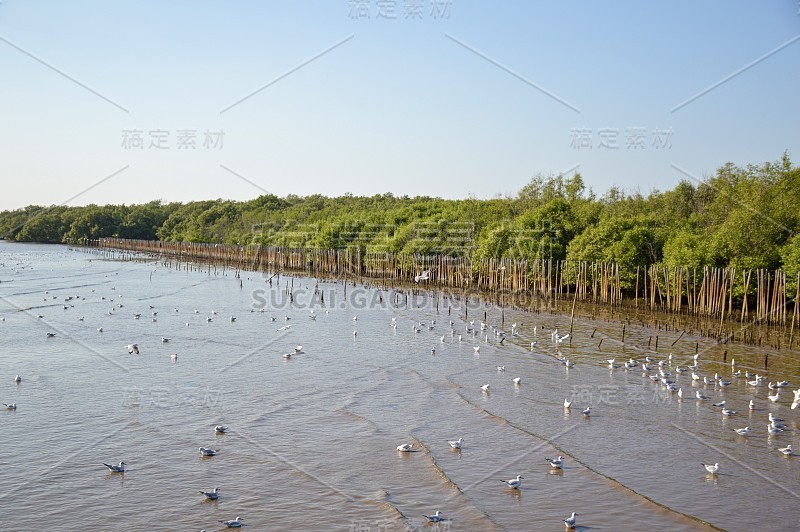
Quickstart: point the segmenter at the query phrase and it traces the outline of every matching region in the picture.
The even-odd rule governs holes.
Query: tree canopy
[[[738,268],[782,268],[792,277],[800,270],[800,170],[785,153],[779,161],[741,167],[728,163],[702,182],[682,181],[670,191],[653,191],[646,196],[613,187],[599,197],[585,186],[582,176],[536,176],[513,197],[482,200],[383,195],[327,197],[316,195],[306,197],[263,195],[249,201],[213,200],[163,204],[159,200],[140,205],[32,206],[0,213],[0,236],[9,240],[56,243],[108,237],[173,241],[210,242],[336,249],[357,246],[366,251],[441,254],[487,258],[545,259],[614,262],[628,275],[635,275],[636,267],[657,263],[673,266],[734,266]]]

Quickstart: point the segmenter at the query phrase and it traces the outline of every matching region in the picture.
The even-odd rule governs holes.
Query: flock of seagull
[[[731,375],[728,380],[717,374],[712,377],[700,375],[700,355],[696,354],[690,363],[673,367],[673,355],[658,361],[648,355],[642,360],[631,359],[619,365],[614,357],[605,361],[611,370],[623,367],[627,371],[641,371],[643,377],[663,386],[666,391],[676,394],[681,401],[684,397],[683,389],[676,380],[678,375],[690,373],[692,382],[716,389],[723,389],[732,384],[733,379],[744,379],[748,386],[757,389],[767,379],[763,376],[738,369],[734,359],[730,363]],[[453,320],[450,320],[450,334],[454,341],[463,342],[464,336],[479,337],[488,343],[491,335],[501,346],[506,339],[506,332],[497,327],[481,321],[476,325],[475,320],[468,321],[463,334],[457,334]],[[789,386],[789,381],[767,382],[769,402],[776,403],[781,399],[781,392]],[[767,432],[770,436],[776,436],[790,429],[770,411],[768,415]],[[734,417],[737,413],[723,400],[712,405],[720,410],[722,417]],[[518,474],[515,478],[499,480],[510,490],[520,489],[524,477]],[[126,463],[122,460],[116,464],[103,463],[110,473],[123,475],[126,471]],[[562,335],[556,329],[549,335],[552,343],[556,348],[569,338],[570,334]],[[450,521],[437,509],[432,515],[423,515],[431,524]],[[210,491],[198,490],[205,500],[217,500],[220,496],[220,488],[216,487]],[[226,528],[237,528],[244,526],[243,517],[237,516],[234,520],[220,521]],[[436,321],[432,321],[430,325],[420,322],[414,324],[412,328],[414,333],[435,329]],[[565,458],[559,455],[556,459],[544,458],[551,468],[560,469],[564,466]],[[717,475],[720,470],[720,463],[701,464],[708,475]],[[220,450],[201,446],[199,450],[200,457],[214,457]],[[756,432],[750,426],[733,429],[738,436],[747,437]],[[562,521],[567,528],[575,528],[578,514],[574,512]],[[465,442],[463,436],[447,442],[452,449],[460,451]],[[299,345],[281,356],[286,360],[303,353],[303,347]],[[400,453],[416,451],[413,443],[402,443],[395,448]],[[139,355],[140,351],[138,343],[130,343],[124,347],[130,355]],[[786,456],[796,455],[791,444],[775,450]],[[794,397],[790,408],[794,410],[800,406],[800,389],[793,391]],[[559,360],[567,369],[574,367],[575,363],[560,355]],[[697,401],[711,400],[700,390],[696,390],[694,396]],[[214,434],[225,434],[229,428],[223,425],[215,425]],[[510,337],[519,336],[519,325],[515,323],[511,326]],[[116,303],[107,314],[112,315],[125,306],[121,303]],[[522,386],[522,377],[515,377],[510,381],[513,386]],[[2,403],[7,410],[17,410],[17,403]],[[581,412],[588,418],[592,413],[592,406],[588,405]],[[568,411],[572,406],[572,401],[565,398],[562,407]],[[480,386],[481,393],[490,394],[489,383]],[[151,306],[151,321],[157,321],[158,312]],[[428,280],[428,272],[423,272],[414,281]],[[211,322],[217,311],[212,311],[205,321]],[[396,318],[392,318],[390,326],[396,329],[398,325]],[[505,366],[496,366],[497,373],[505,373]],[[22,382],[21,375],[15,375],[14,382],[18,384]],[[472,347],[476,354],[480,354],[480,344]],[[752,410],[756,409],[754,401],[750,400],[748,407]],[[276,330],[287,331],[291,326],[287,324]],[[538,340],[530,343],[531,351],[537,347]],[[53,338],[57,333],[47,332],[47,338]],[[313,320],[317,317],[312,309],[309,317]],[[161,343],[168,343],[170,339],[162,336]],[[135,313],[132,318],[141,319],[141,313]],[[175,353],[170,356],[174,362],[179,356]],[[532,333],[538,338],[538,332],[535,326]],[[444,343],[447,336],[440,336],[440,342]],[[237,318],[231,315],[230,322],[235,322]],[[64,308],[72,308],[74,304],[67,304]],[[104,328],[98,327],[97,332],[102,333]],[[70,297],[65,299],[67,303],[74,299]],[[436,345],[430,351],[436,354]],[[353,336],[358,336],[354,329]]]
[[[680,401],[684,400],[683,388],[676,381],[677,376],[690,372],[692,381],[701,383],[705,387],[710,386],[722,390],[731,385],[735,379],[744,379],[747,385],[755,390],[766,380],[764,376],[737,368],[735,359],[731,359],[731,380],[727,380],[715,372],[713,378],[699,374],[701,362],[699,353],[692,356],[691,361],[674,367],[675,377],[671,374],[674,356],[670,353],[665,359],[659,360],[647,355],[641,361],[632,358],[620,365],[614,357],[604,361],[612,371],[623,366],[626,371],[642,371],[642,377],[654,383],[660,383],[668,393],[675,393]],[[506,333],[499,328],[482,321],[477,325],[473,319],[465,327],[465,332],[474,338],[479,335],[487,344],[492,336],[501,344],[506,338]],[[560,334],[556,328],[550,334],[550,338],[558,353],[557,359],[568,369],[576,364],[560,353],[559,347],[570,335]],[[767,434],[771,437],[791,429],[770,411],[767,417]],[[773,383],[769,381],[766,386],[772,392],[766,396],[771,403],[777,403],[781,398],[781,392],[791,384],[784,380]],[[713,404],[725,418],[736,416],[737,412],[731,408],[723,400]],[[515,478],[500,481],[510,489],[519,489],[524,477],[518,474]],[[708,475],[717,475],[720,470],[720,463],[708,464],[703,463],[702,466]],[[433,515],[423,515],[431,524],[447,520],[438,509]],[[420,322],[413,326],[413,333],[419,333],[425,329],[434,330],[437,321],[433,321],[430,326]],[[564,457],[559,455],[557,459],[545,458],[552,468],[561,469],[564,464]],[[789,444],[774,450],[787,457],[795,456],[794,448]],[[800,388],[792,391],[794,397],[789,409],[794,410],[800,407]],[[575,528],[578,514],[574,512],[563,521],[567,528]],[[755,432],[748,426],[732,429],[737,435],[745,437]],[[464,341],[464,335],[456,333],[454,321],[450,320],[450,335],[459,342]],[[415,450],[413,444],[405,443],[397,446],[398,452],[411,452]],[[461,449],[465,439],[461,438],[447,442],[454,449]],[[695,390],[696,401],[705,401],[711,398],[699,390]],[[581,412],[586,419],[592,415],[592,406],[588,404]],[[514,323],[511,328],[511,336],[519,336],[519,323]],[[492,389],[488,383],[480,386],[481,392],[488,395]],[[565,398],[563,404],[564,411],[570,411],[573,402]],[[511,380],[514,386],[521,386],[520,376]],[[505,365],[499,365],[495,367],[500,374],[506,371]],[[748,407],[751,411],[756,409],[754,400],[750,399]],[[532,351],[538,346],[538,339],[529,343]],[[390,326],[396,328],[398,323],[393,317]],[[476,355],[480,353],[480,345],[474,345]],[[538,336],[538,327],[533,327],[533,336]],[[440,341],[444,344],[446,336],[441,336]],[[435,345],[430,352],[436,354]]]

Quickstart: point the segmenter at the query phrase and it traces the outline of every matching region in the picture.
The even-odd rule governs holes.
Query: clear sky
[[[515,193],[535,175],[580,171],[588,186],[600,194],[613,185],[644,193],[671,188],[682,178],[702,178],[727,161],[744,164],[778,159],[787,149],[794,162],[800,160],[800,9],[798,1],[565,2],[438,0],[125,1],[1,0],[0,11],[0,210],[35,204],[142,203],[150,200],[249,199],[267,191],[276,194],[370,195],[379,193],[482,198]]]

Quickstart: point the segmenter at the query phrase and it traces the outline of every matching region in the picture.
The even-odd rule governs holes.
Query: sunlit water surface
[[[176,530],[220,529],[219,521],[241,516],[252,530],[564,530],[563,519],[576,510],[580,530],[691,530],[715,527],[733,530],[799,529],[800,457],[785,457],[775,449],[798,443],[800,409],[790,410],[792,391],[800,385],[797,357],[770,351],[770,373],[763,370],[764,352],[729,345],[727,363],[720,363],[722,348],[700,340],[700,374],[731,378],[731,356],[739,367],[792,383],[776,404],[768,402],[766,383],[756,388],[737,378],[726,388],[694,382],[674,369],[691,361],[697,339],[686,336],[669,348],[678,335],[629,326],[623,347],[619,323],[576,319],[571,343],[553,344],[550,332],[569,330],[569,317],[506,311],[502,327],[500,309],[439,298],[396,299],[396,293],[357,286],[319,282],[325,302],[312,298],[316,280],[282,276],[269,284],[261,274],[208,271],[170,269],[156,263],[120,262],[59,246],[0,244],[0,402],[17,402],[17,411],[0,410],[0,530],[73,530],[77,529]],[[673,362],[664,366],[685,392],[684,401],[644,376],[642,370],[608,369],[607,357],[663,360],[671,351]],[[768,412],[784,418],[791,431],[767,437]],[[485,310],[488,323],[503,328],[507,339],[501,346],[491,328],[479,331]],[[738,413],[726,420],[712,403],[724,399]],[[450,520],[436,527],[424,523],[437,508]],[[127,462],[126,474],[110,474],[102,463]],[[544,457],[565,456],[564,470],[551,470]],[[648,337],[662,334],[660,353],[646,351]],[[198,490],[221,489],[219,501],[205,501]],[[520,490],[508,489],[500,480],[524,476]],[[700,463],[721,463],[719,475],[707,475]],[[200,458],[200,445],[220,450],[216,457]],[[416,452],[398,453],[400,443],[413,443]],[[461,451],[451,449],[447,440],[465,439]],[[714,400],[695,401],[694,390],[700,390]],[[228,434],[214,434],[216,423],[229,426]],[[140,355],[127,354],[126,344],[139,345]],[[739,437],[733,429],[748,426],[753,432]],[[564,355],[576,364],[569,369],[556,357]],[[283,359],[298,344],[304,353]],[[569,411],[562,408],[565,397],[576,402]],[[287,285],[296,292],[293,304],[286,296]],[[518,336],[511,336],[511,323],[518,322]],[[580,414],[591,403],[591,418]],[[473,318],[477,334],[466,331]]]

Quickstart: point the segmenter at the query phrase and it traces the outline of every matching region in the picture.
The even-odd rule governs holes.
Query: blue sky
[[[256,2],[55,1],[3,0],[0,4],[0,185],[0,210],[35,204],[139,203],[151,200],[249,199],[266,191],[277,194],[373,195],[378,193],[483,198],[515,193],[535,175],[580,171],[588,186],[600,194],[613,185],[644,193],[671,188],[682,178],[702,178],[727,161],[743,164],[775,160],[787,149],[794,161],[800,160],[800,5],[797,1],[751,2],[484,2],[461,0],[438,2],[448,13],[432,16],[433,0],[424,0],[419,18],[406,18],[406,6],[419,0],[292,0]],[[381,5],[394,7],[394,18],[377,16]],[[716,84],[713,88],[680,108],[675,107]],[[363,17],[353,5],[366,6],[370,18]]]

